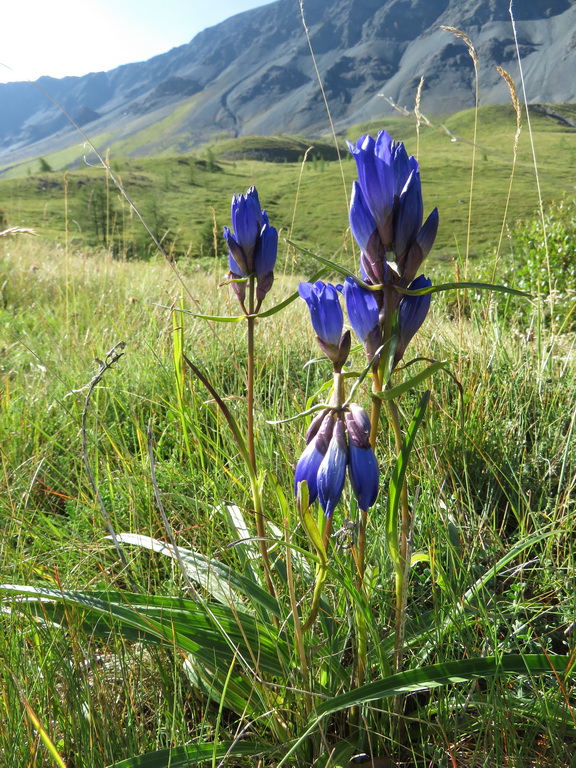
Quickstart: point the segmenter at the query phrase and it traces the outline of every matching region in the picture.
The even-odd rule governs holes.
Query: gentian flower
[[[306,302],[309,308],[312,325],[317,335],[317,341],[322,350],[333,363],[337,370],[341,370],[342,365],[346,362],[350,349],[350,336],[349,332],[342,334],[343,326],[343,314],[337,289],[333,285],[318,281],[313,284],[304,282],[299,284],[299,294]]]
[[[370,420],[364,409],[352,402],[343,417],[332,409],[325,410],[314,419],[307,433],[307,446],[297,464],[295,474],[295,495],[298,495],[298,484],[304,480],[308,483],[310,505],[318,497],[326,517],[331,517],[342,495],[347,468],[353,490],[358,502],[359,508],[365,511],[374,504],[378,493],[379,475],[377,460],[369,442],[370,430]]]
[[[424,321],[429,311],[431,300],[431,293],[420,295],[404,295],[399,307],[399,336],[395,356],[395,365],[401,360],[409,343]],[[432,281],[422,274],[409,285],[409,290],[418,290],[432,285]]]
[[[348,434],[349,450],[349,463],[348,468],[351,484],[360,509],[366,512],[375,502],[378,494],[379,484],[379,469],[376,457],[371,447],[369,439],[370,433],[370,420],[364,409],[355,403],[351,403],[349,412],[345,414],[346,426]]]
[[[430,250],[437,231],[438,213],[435,208],[422,227],[423,206],[418,162],[413,157],[409,157],[402,143],[396,144],[385,131],[381,131],[375,140],[370,136],[362,136],[355,144],[347,143],[357,165],[359,181],[354,183],[350,212],[351,229],[362,250],[362,265],[365,278],[374,284],[381,284],[387,282],[401,284],[405,287],[413,280],[423,260]],[[387,263],[392,267],[391,273],[386,269]],[[389,312],[395,308],[391,302]]]
[[[369,359],[371,359],[376,351],[381,346],[380,311],[376,293],[362,288],[353,278],[346,276],[343,291],[349,320],[356,334],[363,344]]]
[[[327,518],[331,518],[341,497],[345,481],[348,454],[345,436],[345,428],[342,420],[338,419],[335,424],[332,436],[326,453],[319,467],[317,478],[317,488],[319,501]]]
[[[331,411],[325,411],[314,419],[307,433],[307,445],[296,466],[294,488],[296,496],[298,492],[298,484],[305,480],[308,486],[309,500],[310,505],[314,502],[318,494],[318,475],[321,464],[328,450],[334,426],[334,419]]]
[[[241,279],[255,275],[257,280],[257,292],[258,307],[272,286],[274,277],[273,272],[277,255],[278,234],[275,228],[270,225],[266,212],[261,209],[256,187],[250,187],[245,195],[233,195],[231,213],[233,232],[228,227],[224,227],[224,236],[229,249],[229,259],[230,277],[233,281],[232,286],[243,306],[246,290],[245,282]]]

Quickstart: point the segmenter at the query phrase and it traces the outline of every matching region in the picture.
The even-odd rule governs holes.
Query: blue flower
[[[375,141],[370,135],[360,137],[354,145],[348,141],[348,146],[356,161],[359,179],[358,204],[362,208],[366,207],[371,213],[382,236],[386,229],[393,206],[396,183],[394,169],[394,151],[395,147],[390,137],[385,131],[380,131]],[[353,231],[357,227],[352,221],[357,215],[357,210],[351,210],[351,227]],[[386,245],[386,240],[383,236],[383,240]]]
[[[324,411],[314,419],[307,433],[307,446],[299,460],[295,472],[295,495],[298,495],[299,482],[307,481],[310,505],[318,498],[326,517],[331,518],[342,495],[347,468],[359,508],[365,511],[374,504],[378,493],[379,479],[379,470],[376,458],[370,444],[370,420],[364,409],[352,402],[346,413],[339,416],[331,409]]]
[[[394,218],[394,250],[397,262],[403,261],[411,244],[415,241],[422,225],[423,215],[423,206],[420,177],[418,171],[412,171],[404,187],[399,196]]]
[[[319,467],[317,478],[317,488],[319,501],[326,517],[331,518],[341,497],[345,481],[348,456],[344,424],[339,418],[335,424],[333,433],[326,453]]]
[[[277,256],[278,233],[276,229],[270,225],[266,211],[261,209],[256,187],[250,187],[245,195],[234,195],[231,206],[232,232],[229,227],[224,227],[224,236],[228,246],[230,275],[236,281],[256,274],[257,282],[257,299],[260,304],[271,287],[274,279],[273,273]],[[243,304],[245,296],[245,284],[236,282],[232,286]]]
[[[338,345],[341,338],[343,326],[343,313],[340,305],[338,292],[334,286],[320,281],[313,284],[304,282],[299,284],[299,295],[308,303],[312,325],[317,335],[325,344]]]
[[[399,306],[399,337],[395,355],[395,365],[401,360],[409,343],[421,326],[427,315],[430,307],[431,299],[431,293],[420,295],[404,295]],[[409,290],[417,290],[432,286],[431,280],[422,274],[409,285]]]
[[[317,336],[318,343],[323,352],[332,362],[336,371],[341,371],[342,367],[348,358],[351,343],[350,332],[342,334],[343,326],[343,314],[339,299],[339,292],[335,286],[318,281],[314,283],[299,283],[299,294],[308,304],[312,324]]]
[[[364,343],[372,330],[375,326],[379,326],[379,309],[377,300],[374,292],[361,287],[352,277],[346,276],[343,290],[345,299],[347,311],[350,322],[358,338]]]
[[[327,452],[334,426],[332,411],[322,413],[314,419],[307,434],[307,445],[296,466],[295,472],[294,491],[296,496],[298,492],[298,484],[303,481],[307,481],[310,505],[314,502],[318,494],[318,486],[317,479],[320,466]]]
[[[237,250],[231,254],[244,275],[252,274],[254,266],[254,252],[262,227],[262,213],[256,188],[251,186],[247,193],[233,196],[231,207],[231,217],[234,233],[234,237],[228,232],[227,240],[229,244],[231,238],[241,250],[241,255]]]
[[[349,320],[356,334],[363,344],[370,359],[381,345],[381,333],[379,315],[380,310],[378,300],[375,292],[367,290],[358,285],[354,279],[348,276],[345,280],[343,291]]]
[[[379,485],[379,469],[377,460],[373,450],[370,447],[366,448],[361,448],[351,443],[349,449],[349,475],[353,490],[356,497],[359,509],[366,511],[374,504],[378,495]]]
[[[379,469],[377,460],[369,442],[370,430],[370,420],[364,409],[352,402],[349,407],[349,411],[345,415],[349,446],[349,463],[348,468],[351,484],[360,509],[366,511],[375,503],[379,488]]]
[[[352,232],[362,251],[361,265],[365,279],[375,284],[394,282],[407,286],[414,278],[423,260],[432,247],[438,225],[438,213],[436,209],[431,213],[423,227],[423,204],[418,162],[413,156],[409,157],[403,144],[396,144],[385,131],[380,131],[375,140],[370,136],[362,136],[355,144],[347,143],[357,163],[358,181],[354,183],[350,211],[350,224]],[[388,312],[394,310],[391,302]]]
[[[354,180],[350,205],[350,224],[352,232],[362,251],[366,253],[371,236],[377,229],[376,221],[366,203],[360,186],[358,182]]]

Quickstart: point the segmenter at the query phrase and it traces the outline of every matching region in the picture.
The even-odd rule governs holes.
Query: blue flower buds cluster
[[[326,517],[331,518],[343,492],[347,470],[360,509],[366,512],[375,502],[378,494],[379,478],[379,470],[377,460],[369,442],[370,428],[370,420],[364,409],[354,403],[342,412],[335,409],[325,409],[312,422],[306,436],[307,445],[297,464],[295,472],[295,491],[297,495],[299,482],[307,481],[310,505],[318,498]]]
[[[381,329],[390,323],[392,313],[398,310],[397,317],[399,341],[396,349],[395,364],[401,359],[407,345],[426,317],[430,304],[430,295],[413,296],[403,295],[394,290],[394,286],[415,290],[431,286],[431,281],[423,276],[415,278],[419,268],[431,249],[437,232],[439,220],[437,208],[433,210],[423,224],[423,206],[419,166],[414,157],[409,157],[402,143],[396,144],[384,130],[375,138],[363,135],[355,144],[347,143],[357,163],[358,179],[353,186],[350,214],[351,230],[362,251],[360,262],[362,278],[366,284],[381,287],[370,292],[348,277],[344,289],[349,318],[370,359],[382,343]]]
[[[246,295],[246,282],[244,278],[255,276],[257,281],[256,288],[256,296],[258,303],[257,311],[265,296],[272,286],[274,278],[274,269],[277,257],[278,235],[277,230],[270,225],[266,211],[261,209],[256,187],[250,187],[245,195],[233,195],[231,207],[232,232],[229,227],[224,227],[224,236],[228,246],[230,275],[233,289],[243,307]]]
[[[350,353],[351,341],[350,332],[343,333],[343,313],[340,304],[338,290],[332,285],[318,281],[313,284],[304,282],[299,284],[299,294],[306,302],[309,308],[312,325],[317,335],[318,344],[326,356],[332,361],[335,371],[340,372]]]

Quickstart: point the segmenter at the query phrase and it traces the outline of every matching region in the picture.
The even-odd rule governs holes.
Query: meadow
[[[541,162],[535,171],[530,136],[522,133],[512,175],[516,121],[511,108],[481,108],[473,146],[475,113],[460,113],[419,129],[403,117],[354,129],[351,138],[384,127],[420,159],[426,213],[438,205],[442,227],[424,268],[435,284],[463,280],[501,283],[530,292],[529,298],[477,289],[433,294],[431,311],[408,356],[420,361],[394,374],[396,385],[433,360],[446,363],[425,381],[406,387],[397,400],[400,417],[407,427],[427,387],[431,397],[413,445],[407,472],[414,514],[414,546],[407,599],[404,668],[394,675],[394,567],[385,530],[397,454],[394,436],[383,424],[376,447],[382,472],[380,497],[370,512],[366,534],[366,591],[357,589],[344,511],[336,513],[320,616],[300,646],[297,616],[307,614],[322,558],[293,500],[293,468],[304,447],[302,420],[287,421],[320,399],[331,371],[320,358],[306,308],[299,299],[255,323],[253,426],[262,475],[257,478],[273,563],[274,600],[267,586],[252,517],[254,493],[231,422],[246,434],[247,324],[199,318],[240,315],[232,288],[220,285],[228,268],[221,228],[229,222],[230,197],[253,184],[281,236],[275,283],[264,306],[277,306],[323,265],[282,238],[356,270],[357,252],[348,229],[347,200],[356,167],[324,141],[303,160],[309,142],[284,139],[219,141],[192,155],[108,160],[169,257],[159,255],[130,207],[102,168],[73,168],[0,180],[3,226],[31,227],[39,233],[0,237],[0,580],[3,596],[0,618],[0,765],[151,768],[194,765],[435,766],[575,766],[574,663],[574,520],[576,385],[572,307],[574,208],[549,206],[572,196],[576,130],[541,112],[534,112],[531,136]],[[367,625],[365,688],[354,698],[359,676],[352,657]],[[369,405],[370,384],[364,379],[355,397]],[[352,369],[363,369],[361,350],[352,346]],[[342,508],[355,511],[352,492],[345,490]],[[539,191],[547,217],[538,218]],[[183,363],[182,351],[202,376]]]

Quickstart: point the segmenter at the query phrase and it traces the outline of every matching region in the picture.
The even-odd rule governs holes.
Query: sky
[[[245,10],[265,5],[272,0],[1,0],[0,41],[0,82],[19,80],[34,80],[43,75],[58,77],[111,69],[122,64],[144,60],[188,42],[199,32]]]

